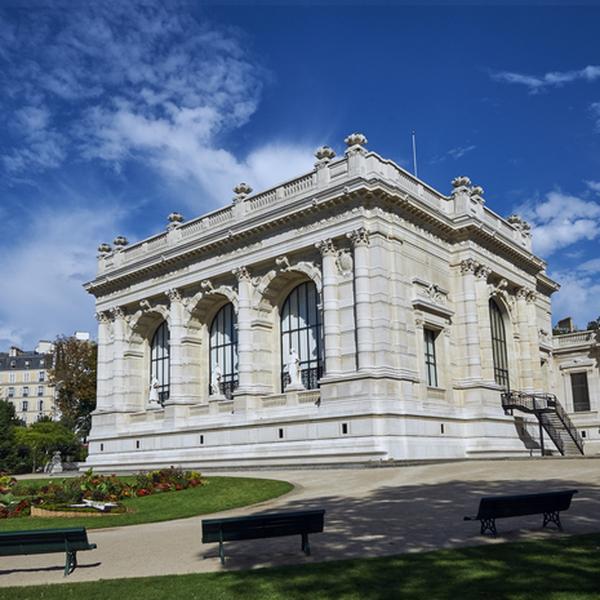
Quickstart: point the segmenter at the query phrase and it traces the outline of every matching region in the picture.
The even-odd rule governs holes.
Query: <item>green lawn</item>
[[[546,600],[596,599],[600,597],[600,567],[598,561],[600,534],[561,538],[547,541],[492,545],[376,559],[331,562],[290,567],[247,571],[115,580],[21,588],[1,589],[3,597],[36,600],[106,600],[126,598],[130,600],[161,600],[167,598],[183,598],[187,600],[308,600],[409,600],[413,599],[452,600],[486,599],[493,600],[523,600],[542,598]],[[319,545],[316,536],[313,545]]]
[[[92,517],[64,518],[40,518],[26,517],[0,520],[0,531],[83,526],[90,529],[129,525],[170,520],[212,513],[260,502],[283,495],[294,488],[288,482],[272,480],[230,477],[207,477],[205,485],[180,491],[162,493],[144,497],[127,499],[122,502],[130,512],[97,518]]]

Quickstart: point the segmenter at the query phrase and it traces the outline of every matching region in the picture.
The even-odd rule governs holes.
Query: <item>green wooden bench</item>
[[[267,538],[294,535],[301,535],[301,549],[306,555],[310,555],[310,548],[307,534],[323,532],[325,509],[293,512],[271,513],[242,517],[214,519],[206,519],[202,521],[202,543],[209,543],[219,542],[219,556],[222,564],[224,564],[224,551],[223,542],[232,541]]]
[[[66,556],[64,575],[66,576],[73,572],[77,565],[77,552],[97,548],[96,544],[89,544],[85,528],[66,528],[64,529],[47,529],[23,531],[4,532],[0,533],[0,556],[21,555],[39,554],[65,552]]]
[[[489,531],[493,537],[497,535],[495,519],[502,518],[539,514],[543,514],[543,527],[546,527],[549,523],[553,523],[561,530],[560,512],[567,510],[570,506],[573,495],[577,493],[577,489],[506,496],[485,497],[481,498],[477,515],[473,517],[464,517],[464,520],[479,520],[481,524],[480,531],[482,535]]]

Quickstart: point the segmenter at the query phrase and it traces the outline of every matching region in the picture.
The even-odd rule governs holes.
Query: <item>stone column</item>
[[[458,305],[462,307],[462,325],[463,329],[462,344],[462,356],[464,361],[463,376],[463,383],[472,383],[481,381],[480,335],[478,323],[478,315],[476,281],[475,271],[481,266],[471,258],[461,261],[462,287],[462,298],[458,298]]]
[[[533,290],[529,290],[526,295],[526,308],[527,312],[528,336],[530,348],[532,383],[533,390],[539,392],[546,392],[550,390],[544,389],[544,385],[539,346],[539,330],[536,306],[536,292]]]
[[[181,294],[178,289],[169,289],[166,294],[170,301],[169,310],[169,347],[170,369],[170,388],[169,398],[165,404],[180,404],[186,402],[184,384],[185,379],[183,350],[182,341],[185,335],[185,328],[184,324],[185,316],[185,308]]]
[[[251,327],[252,313],[251,301],[252,291],[252,282],[250,273],[246,267],[239,267],[232,271],[238,281],[238,312],[237,316],[238,330],[238,370],[239,384],[235,395],[242,395],[251,393],[254,382],[252,374],[253,370],[252,359],[253,354],[252,349],[252,331]]]
[[[368,370],[373,368],[373,344],[371,322],[369,263],[369,232],[362,226],[361,228],[350,233],[348,237],[352,242],[354,249],[354,278],[355,300],[355,319],[357,346],[357,359],[358,370]]]
[[[130,385],[126,354],[128,347],[128,343],[127,339],[129,326],[127,320],[124,310],[120,307],[115,307],[112,311],[114,321],[113,330],[113,366],[112,370],[113,374],[113,409],[119,411],[136,410],[130,401]]]
[[[315,244],[322,256],[322,284],[323,306],[323,319],[325,362],[325,377],[337,374],[341,371],[341,353],[338,294],[337,283],[337,269],[336,265],[337,251],[331,239]]]
[[[492,269],[482,265],[477,268],[475,272],[476,279],[475,285],[479,341],[480,347],[480,353],[481,377],[485,382],[494,383],[494,371],[491,326],[489,308],[489,297],[487,281]]]
[[[525,288],[519,288],[516,293],[516,301],[517,329],[519,333],[519,361],[518,370],[520,374],[521,381],[519,383],[522,391],[529,392],[533,392],[533,378],[531,348],[529,325],[529,312],[527,298],[529,291]]]
[[[105,412],[112,410],[113,406],[114,397],[112,393],[113,376],[112,355],[112,346],[110,335],[111,318],[109,312],[100,312],[95,314],[98,321],[98,344],[97,367],[97,392],[96,411]]]

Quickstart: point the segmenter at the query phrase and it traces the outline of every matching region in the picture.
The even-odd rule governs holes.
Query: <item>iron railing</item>
[[[581,454],[584,453],[582,439],[574,425],[556,396],[552,394],[530,394],[517,391],[508,391],[501,394],[502,406],[506,414],[512,414],[514,409],[533,414],[537,417],[540,424],[550,437],[561,454],[565,455],[566,445],[561,432],[566,431]],[[555,414],[562,426],[561,430],[556,427],[551,416]]]

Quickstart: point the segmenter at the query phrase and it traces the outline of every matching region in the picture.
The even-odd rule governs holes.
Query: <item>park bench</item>
[[[0,556],[21,555],[39,554],[65,552],[66,556],[64,575],[66,576],[73,572],[77,565],[77,551],[96,549],[97,545],[88,543],[86,528],[79,528],[51,529],[5,532],[0,533]]]
[[[497,535],[495,519],[538,514],[543,514],[543,528],[550,523],[556,524],[559,530],[562,530],[559,512],[567,510],[570,506],[572,498],[578,490],[563,490],[565,491],[546,492],[506,496],[486,497],[481,498],[477,515],[473,517],[464,517],[464,520],[479,520],[481,524],[480,533],[485,534],[488,530],[493,536]]]
[[[324,525],[324,516],[325,510],[310,510],[306,511],[273,513],[241,517],[202,520],[202,543],[219,542],[219,556],[222,564],[224,564],[224,553],[223,542],[228,541],[249,540],[294,535],[301,535],[301,549],[306,555],[310,555],[310,550],[308,534],[322,532]]]

